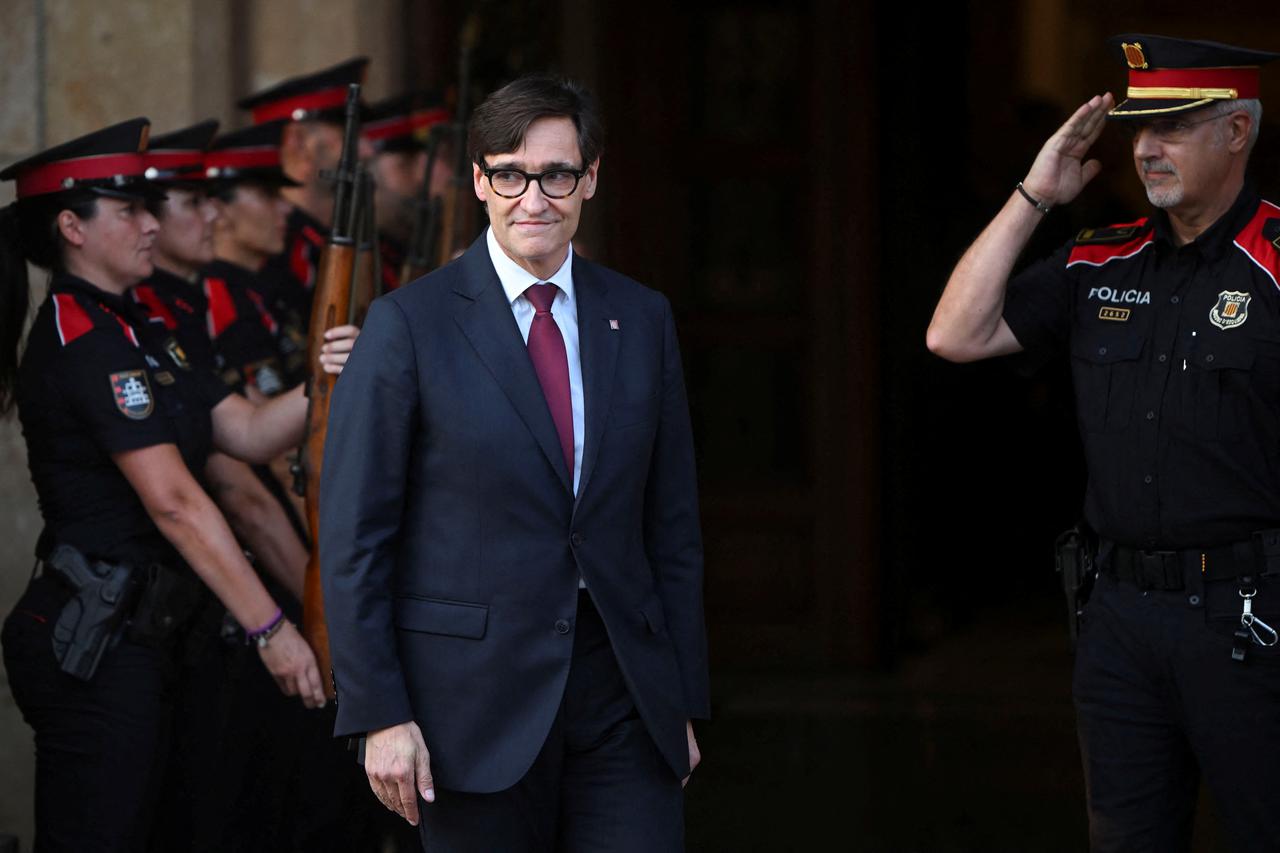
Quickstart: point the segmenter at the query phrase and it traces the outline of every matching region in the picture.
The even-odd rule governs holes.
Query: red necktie
[[[571,479],[574,471],[574,430],[567,355],[563,336],[550,311],[558,289],[555,284],[539,283],[529,287],[524,294],[536,310],[530,329],[527,344],[528,351],[559,436],[565,460]]]

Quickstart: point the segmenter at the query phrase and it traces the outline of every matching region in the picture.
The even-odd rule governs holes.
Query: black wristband
[[[1053,209],[1048,205],[1032,197],[1020,181],[1016,186],[1017,191],[1038,211],[1045,215]]]

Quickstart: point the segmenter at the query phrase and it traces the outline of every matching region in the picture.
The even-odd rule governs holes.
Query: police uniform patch
[[[1213,325],[1221,329],[1225,330],[1241,326],[1247,319],[1247,310],[1251,297],[1250,293],[1231,291],[1221,291],[1217,302],[1210,312],[1210,320]]]
[[[190,370],[190,363],[183,349],[175,338],[170,337],[165,342],[164,346],[172,361],[179,367],[184,370]]]
[[[1106,306],[1102,306],[1099,311],[1099,319],[1104,320],[1121,322],[1125,322],[1129,320],[1131,313],[1131,309],[1125,308],[1117,308]]]
[[[1146,226],[1140,225],[1097,228],[1085,228],[1078,233],[1074,241],[1078,244],[1097,244],[1126,242],[1138,234]]]
[[[121,413],[132,419],[139,420],[149,417],[154,407],[153,397],[146,372],[140,369],[109,374],[109,378],[116,404]]]

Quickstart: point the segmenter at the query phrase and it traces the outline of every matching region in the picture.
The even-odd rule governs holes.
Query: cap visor
[[[98,195],[125,200],[163,200],[167,198],[167,194],[162,186],[148,182],[142,181],[121,186],[90,186],[86,188]]]
[[[1130,98],[1120,103],[1108,113],[1108,118],[1120,120],[1129,119],[1145,119],[1168,115],[1173,115],[1200,109],[1215,103],[1217,99],[1148,99]]]

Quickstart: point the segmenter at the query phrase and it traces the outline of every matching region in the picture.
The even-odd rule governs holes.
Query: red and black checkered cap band
[[[303,93],[255,106],[251,110],[253,124],[261,124],[280,119],[304,120],[318,112],[345,107],[349,85],[344,85]]]
[[[247,169],[261,169],[279,167],[281,162],[278,146],[258,146],[210,151],[204,157],[206,177],[217,178],[222,171],[235,171]]]
[[[90,156],[46,163],[31,167],[15,177],[17,198],[23,198],[68,190],[83,182],[93,181],[137,179],[142,177],[147,167],[146,156],[138,153],[118,153]]]

